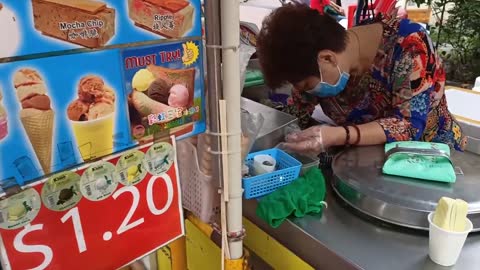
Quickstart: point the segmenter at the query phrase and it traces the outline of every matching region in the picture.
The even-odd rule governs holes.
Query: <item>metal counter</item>
[[[329,182],[328,184],[327,197],[328,207],[321,217],[309,216],[299,219],[287,221],[277,229],[273,229],[255,215],[256,201],[252,200],[244,201],[244,216],[254,223],[316,269],[327,270],[346,270],[355,269],[378,270],[442,270],[446,269],[467,270],[480,270],[480,234],[470,234],[457,264],[452,267],[443,267],[435,264],[428,257],[428,234],[404,229],[382,223],[367,217],[344,204],[334,193]],[[326,170],[325,175],[328,183],[332,178],[332,173]]]

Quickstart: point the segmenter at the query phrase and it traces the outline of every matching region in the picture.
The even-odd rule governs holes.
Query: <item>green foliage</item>
[[[441,0],[432,3],[432,0],[415,0],[416,5],[427,4],[432,6],[433,13],[436,18],[438,23],[431,29],[431,34],[432,38],[440,48],[441,54],[445,61],[447,69],[447,79],[453,81],[470,84],[475,80],[475,77],[480,76],[480,0]],[[446,5],[450,5],[453,4],[452,9],[445,9]],[[445,15],[448,11],[448,20]]]

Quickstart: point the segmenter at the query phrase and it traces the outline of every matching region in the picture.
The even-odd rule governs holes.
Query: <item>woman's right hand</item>
[[[328,126],[314,126],[302,131],[294,132],[286,136],[286,142],[281,145],[281,148],[285,148],[286,150],[306,155],[317,155],[323,152],[325,152],[328,147],[324,138],[325,128],[328,128]]]

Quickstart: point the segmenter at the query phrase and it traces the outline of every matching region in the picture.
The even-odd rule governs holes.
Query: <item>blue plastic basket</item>
[[[274,191],[280,187],[288,184],[298,178],[302,165],[301,163],[280,149],[274,148],[249,154],[246,160],[246,164],[252,172],[253,160],[256,155],[262,154],[272,156],[276,161],[276,170],[273,172],[251,177],[244,178],[242,179],[245,198],[248,199],[260,197]]]

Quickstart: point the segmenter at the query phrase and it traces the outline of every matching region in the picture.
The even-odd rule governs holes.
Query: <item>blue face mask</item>
[[[348,73],[344,72],[341,71],[338,65],[337,64],[337,68],[338,70],[340,75],[339,79],[335,85],[332,85],[323,81],[322,71],[321,70],[319,66],[320,76],[320,82],[312,89],[306,92],[322,98],[327,97],[331,97],[336,96],[340,93],[345,89],[348,82],[350,76]]]

